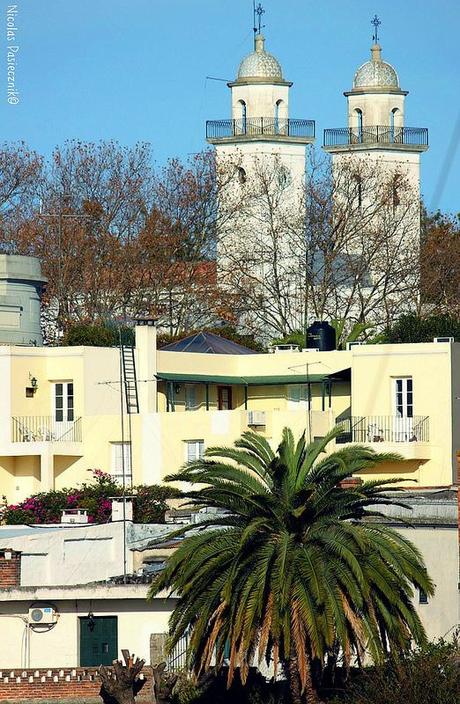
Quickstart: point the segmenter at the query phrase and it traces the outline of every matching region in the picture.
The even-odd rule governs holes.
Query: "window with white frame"
[[[197,460],[202,458],[204,454],[204,440],[189,440],[185,441],[186,451],[186,461],[189,462]]]
[[[74,386],[72,381],[68,381],[64,382],[54,382],[53,405],[53,412],[54,420],[59,423],[71,421],[74,421]]]
[[[120,485],[131,486],[132,484],[131,449],[129,442],[111,442],[111,474],[114,480]],[[125,478],[125,482],[123,482],[123,474]]]

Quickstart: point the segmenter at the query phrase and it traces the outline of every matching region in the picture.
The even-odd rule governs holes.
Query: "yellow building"
[[[137,397],[132,403],[139,412],[121,416],[120,395],[120,356],[117,348],[67,347],[56,348],[7,346],[0,347],[0,490],[11,504],[39,491],[70,486],[89,479],[88,469],[99,468],[122,480],[123,469],[128,484],[157,483],[188,460],[199,456],[207,446],[231,444],[245,429],[252,428],[277,446],[284,426],[290,426],[296,435],[306,428],[310,439],[324,436],[338,421],[345,430],[336,443],[360,442],[382,451],[394,450],[404,457],[405,463],[386,467],[384,476],[416,480],[418,487],[448,486],[455,483],[460,419],[460,345],[448,342],[392,345],[357,345],[346,351],[277,351],[273,354],[258,354],[235,347],[233,353],[156,350],[156,329],[148,324],[136,326],[136,347],[133,354],[137,379]]]

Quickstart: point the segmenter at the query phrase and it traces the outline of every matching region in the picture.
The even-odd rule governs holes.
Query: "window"
[[[74,389],[73,382],[56,382],[54,385],[54,406],[53,413],[55,422],[59,422],[74,421]]]
[[[291,410],[299,410],[308,408],[308,384],[293,384],[288,386],[288,408]]]
[[[275,134],[279,134],[281,130],[280,127],[280,120],[281,114],[283,111],[283,102],[282,100],[278,100],[275,105]]]
[[[186,449],[186,461],[191,462],[202,458],[204,454],[204,440],[189,440],[185,441]]]
[[[291,175],[289,171],[285,166],[280,166],[282,167],[279,167],[277,176],[278,178],[278,183],[281,188],[284,188],[291,184]]]
[[[359,175],[355,175],[354,180],[355,178],[356,186],[356,203],[358,208],[361,209],[362,207],[362,180],[360,176]]]
[[[247,107],[245,101],[241,100],[239,102],[240,107],[241,123],[241,131],[242,133],[246,133],[247,118]]]
[[[185,410],[189,411],[197,409],[196,385],[192,384],[186,384],[185,387]]]
[[[428,596],[420,587],[419,589],[419,604],[427,604],[428,602]]]
[[[396,129],[399,116],[399,112],[398,108],[393,108],[390,113],[390,140],[392,143],[396,141],[397,134],[402,132],[400,129]]]
[[[399,176],[396,175],[393,179],[392,186],[392,197],[393,211],[395,211],[400,204],[399,189],[400,181]]]
[[[123,487],[123,471],[125,478],[124,486],[132,486],[131,448],[131,444],[128,442],[113,442],[111,445],[111,474],[114,480]]]
[[[245,169],[242,167],[237,167],[237,172],[238,178],[241,184],[242,184],[246,183],[247,179],[247,175]]]
[[[394,380],[395,386],[395,408],[396,416],[401,417],[406,417],[413,418],[413,382],[412,377],[404,377],[402,378],[398,378]]]
[[[363,140],[363,114],[361,109],[357,109],[355,110],[357,125],[357,130],[358,142],[362,142]]]
[[[218,410],[232,410],[232,388],[229,386],[218,386]]]

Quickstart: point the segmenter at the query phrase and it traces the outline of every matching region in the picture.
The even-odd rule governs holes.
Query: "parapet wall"
[[[69,704],[74,703],[87,704],[101,702],[100,693],[101,683],[97,674],[97,668],[68,668],[58,669],[24,669],[4,670],[0,671],[0,702],[44,702],[55,701],[61,704]],[[136,698],[136,703],[144,704],[153,702],[153,692],[152,688],[153,674],[151,668],[145,666],[140,677],[145,683]]]

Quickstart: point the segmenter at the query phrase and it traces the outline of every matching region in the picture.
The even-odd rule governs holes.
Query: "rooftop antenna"
[[[381,22],[378,17],[376,14],[370,23],[374,26],[374,33],[372,38],[374,43],[378,45],[378,29],[381,24]]]
[[[253,0],[253,24],[254,38],[257,34],[261,34],[261,29],[265,26],[261,24],[262,20],[262,15],[266,13],[261,3],[256,6],[256,2],[257,1]]]

